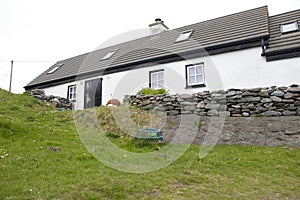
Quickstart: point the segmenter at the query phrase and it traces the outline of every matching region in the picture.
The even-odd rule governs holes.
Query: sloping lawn
[[[16,95],[0,90],[0,199],[300,199],[300,149],[285,147],[257,147],[235,146],[217,146],[203,160],[198,157],[200,147],[195,145],[191,146],[184,155],[167,167],[160,170],[147,173],[137,174],[121,172],[105,166],[91,155],[82,144],[74,126],[72,111],[63,112],[54,110],[51,106],[34,99],[26,95]],[[125,150],[137,152],[156,151],[159,145],[134,145],[131,140],[126,137],[113,137],[109,139]]]

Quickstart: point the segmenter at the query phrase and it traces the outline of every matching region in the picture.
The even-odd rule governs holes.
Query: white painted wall
[[[210,56],[165,64],[156,65],[151,67],[136,69],[130,71],[101,76],[103,78],[102,87],[102,104],[105,105],[108,100],[112,98],[119,99],[121,103],[125,94],[134,94],[142,88],[149,86],[149,71],[164,69],[164,80],[165,86],[169,89],[171,93],[188,93],[190,94],[201,91],[208,90],[212,91],[221,89],[240,88],[249,88],[269,86],[288,86],[294,83],[300,85],[300,58],[296,58],[266,62],[265,57],[261,57],[261,47],[231,52]],[[203,63],[204,63],[205,79],[206,87],[194,89],[186,89],[185,70],[185,65],[190,64]],[[67,97],[67,90],[69,85],[76,84],[74,83],[65,84],[45,89],[46,94],[49,94]],[[77,88],[77,92],[76,109],[83,109],[84,99],[84,80],[76,82]],[[93,79],[101,77],[94,77]]]

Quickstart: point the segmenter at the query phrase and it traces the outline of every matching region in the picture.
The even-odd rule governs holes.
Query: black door
[[[100,106],[102,102],[102,78],[98,78],[100,79],[96,79],[85,81],[84,96],[84,108],[91,108],[95,106]]]

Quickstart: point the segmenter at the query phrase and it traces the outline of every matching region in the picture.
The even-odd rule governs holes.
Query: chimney
[[[158,19],[155,19],[155,22],[149,25],[150,29],[150,35],[154,35],[160,33],[161,33],[168,30],[169,29],[160,18],[156,18]]]

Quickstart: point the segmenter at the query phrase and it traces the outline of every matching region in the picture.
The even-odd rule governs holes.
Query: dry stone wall
[[[71,102],[67,99],[62,97],[51,95],[45,95],[45,92],[43,90],[35,89],[30,91],[30,95],[37,99],[41,100],[42,101],[51,103],[53,106],[59,110],[72,110],[72,102]]]
[[[165,95],[131,95],[125,97],[124,102],[127,102],[134,106],[139,107],[142,109],[147,110],[153,109],[159,112],[163,112],[169,115],[194,114],[202,116],[252,117],[265,116],[300,116],[300,85],[295,85],[295,84],[288,87],[270,87],[246,89],[230,89],[226,91],[221,90],[212,92],[201,92],[191,95],[187,94]]]

